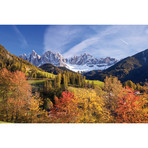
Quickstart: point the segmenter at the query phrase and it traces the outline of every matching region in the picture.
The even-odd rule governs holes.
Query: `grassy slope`
[[[8,122],[0,121],[0,123],[10,123]]]
[[[32,80],[28,80],[29,84],[35,86],[33,85],[38,85],[42,84],[46,81],[48,80],[46,79],[38,79],[40,80],[36,79],[30,79]],[[90,80],[86,80],[87,83],[89,81],[89,83],[93,83],[91,82],[93,81],[95,85],[100,87],[103,88],[104,86],[104,82],[96,80]]]
[[[97,94],[96,93],[94,89],[80,88],[70,87],[68,89],[69,91],[74,93],[74,95],[78,95],[78,96],[82,94],[82,92],[85,93],[90,93],[95,94],[93,93]],[[87,95],[86,94],[86,96],[87,96]]]
[[[32,85],[34,84],[35,85],[41,84],[45,82],[47,79],[43,79],[39,80],[35,79],[31,79],[33,80],[28,80],[29,84]]]
[[[104,87],[104,82],[98,80],[86,80],[86,82],[89,81],[89,83],[93,83],[91,82],[93,81],[95,85],[97,85],[102,88]]]
[[[43,87],[44,83],[45,82],[49,79],[30,79],[32,80],[28,80],[29,84],[31,85],[32,89],[40,89],[38,88]]]

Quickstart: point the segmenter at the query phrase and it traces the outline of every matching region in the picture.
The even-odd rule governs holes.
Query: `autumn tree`
[[[87,88],[90,88],[91,86],[91,85],[88,80],[86,86],[87,84]]]
[[[94,80],[93,82],[92,80],[91,86],[94,90],[95,87]]]
[[[68,78],[66,74],[64,74],[62,75],[63,87],[66,88],[68,87],[68,79],[67,81]]]
[[[142,92],[146,91],[145,86],[141,86],[138,82],[136,85],[136,90],[137,90],[141,92]]]
[[[112,118],[107,108],[105,108],[105,106],[104,102],[102,98],[98,97],[93,89],[88,90],[84,89],[77,89],[74,94],[75,94],[76,98],[77,96],[78,111],[79,109],[78,120],[79,118],[78,122],[83,123],[102,123],[111,122]]]
[[[60,72],[57,76],[56,81],[57,83],[57,87],[60,88],[61,86],[61,74]]]
[[[111,77],[106,77],[106,79],[104,81],[104,91],[105,91],[104,95],[103,99],[104,98],[106,106],[108,107],[106,108],[109,108],[114,115],[115,108],[117,103],[118,96],[123,88],[122,87],[122,83],[117,79],[119,78],[115,77],[109,76]]]
[[[12,81],[12,76],[11,72],[9,72],[6,68],[2,68],[4,69],[1,69],[0,74],[0,98],[2,98],[1,105],[1,109],[0,107],[1,111],[1,118],[5,117],[6,121],[8,121],[8,103],[7,105],[8,101],[8,98],[10,98],[12,86],[11,79]]]
[[[46,111],[41,109],[40,106],[44,105],[43,104],[43,100],[40,98],[35,98],[35,96],[33,97],[31,97],[29,101],[28,108],[27,121],[33,123],[35,123],[42,122],[42,121],[45,116]]]
[[[148,116],[147,112],[145,112],[144,113],[143,108],[145,104],[145,101],[139,96],[135,95],[131,88],[125,88],[125,89],[121,91],[119,96],[117,106],[115,111],[117,115],[116,117],[116,121],[120,123],[141,123],[146,122],[147,124],[148,120]]]
[[[4,108],[2,109],[6,110],[6,121],[10,120],[10,118],[13,119],[14,122],[18,122],[20,119],[25,113],[25,108],[27,108],[28,101],[31,96],[31,88],[28,82],[26,81],[25,74],[19,71],[13,72],[12,73],[5,69],[4,68],[1,72],[1,79],[3,79],[4,80],[0,82],[2,87],[1,88],[1,92],[0,94],[3,95],[3,104]],[[7,89],[3,88],[6,87],[7,87]],[[7,80],[7,81],[5,80],[6,78]]]
[[[147,93],[148,95],[148,84],[147,80],[144,84],[144,88],[143,86],[145,93]]]
[[[124,83],[125,88],[126,86],[132,88],[134,90],[138,89],[137,88],[136,84],[134,83],[130,80],[129,80]]]
[[[38,114],[40,114],[39,109],[38,111],[39,107],[40,107],[37,99],[36,100],[32,98],[31,88],[27,80],[26,79],[25,74],[19,71],[13,72],[11,72],[4,68],[0,72],[0,97],[2,97],[2,101],[0,103],[1,106],[0,111],[0,119],[3,121],[7,121],[19,123],[22,122],[30,122],[30,118],[32,119],[31,122],[35,121],[34,120],[34,117],[35,116]],[[33,116],[29,116],[31,115],[33,111],[37,113]],[[33,110],[33,105],[35,105],[34,108]]]
[[[9,93],[11,90],[11,84],[12,86],[11,82],[12,76],[10,72],[5,68],[3,68],[0,72],[0,96],[3,100],[4,101],[5,101],[10,93]]]
[[[71,84],[75,84],[75,74],[72,74],[71,80]]]
[[[53,122],[66,123],[70,123],[68,122],[75,123],[77,122],[77,119],[78,111],[76,98],[74,97],[73,93],[65,91],[61,94],[63,95],[58,99],[59,98],[55,97],[55,105],[51,112],[50,112],[49,116],[50,120],[53,120]]]
[[[87,90],[82,89],[78,88],[80,89],[71,90],[74,91],[74,94],[70,92],[65,91],[64,93],[63,91],[62,97],[58,99],[57,97],[56,100],[56,104],[54,110],[50,113],[49,117],[54,120],[53,121],[53,122],[57,122],[76,123],[98,123],[111,122],[112,118],[110,115],[109,111],[105,108],[103,101],[101,98],[97,97],[95,92],[91,90],[87,91]]]
[[[82,81],[81,75],[80,74],[76,77],[78,77],[77,80],[78,78],[77,82],[78,80],[77,84],[80,88],[82,85],[81,81]]]

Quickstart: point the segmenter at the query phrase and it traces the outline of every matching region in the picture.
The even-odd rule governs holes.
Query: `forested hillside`
[[[65,67],[57,67],[51,64],[44,64],[40,66],[41,69],[47,72],[55,74],[64,73],[62,72],[67,71],[74,72],[70,70]]]
[[[146,50],[144,51],[136,54],[136,55],[129,57],[126,58],[120,61],[111,67],[101,72],[99,71],[98,73],[97,71],[89,73],[85,73],[86,78],[90,79],[99,80],[104,80],[106,76],[110,76],[110,75],[118,77],[121,82],[126,82],[124,81],[130,80],[136,83],[142,82],[143,84],[148,78],[148,50]]]
[[[0,69],[5,68],[6,68],[11,71],[17,71],[17,70],[21,71],[25,73],[27,77],[40,78],[46,77],[50,77],[52,76],[51,74],[46,72],[40,68],[37,67],[28,62],[29,61],[23,60],[23,59],[16,56],[10,53],[1,45],[0,46]]]

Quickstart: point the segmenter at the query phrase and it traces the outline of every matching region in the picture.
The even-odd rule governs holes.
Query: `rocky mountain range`
[[[34,65],[38,67],[44,64],[48,64],[47,63],[55,65],[53,66],[61,67],[65,67],[71,70],[76,71],[82,71],[99,70],[103,70],[117,63],[117,60],[114,58],[107,57],[105,58],[94,58],[92,55],[84,53],[84,54],[77,56],[76,56],[69,58],[65,58],[59,53],[55,53],[51,51],[49,51],[45,52],[42,56],[38,55],[33,49],[32,53],[27,56],[26,54],[20,55],[21,58],[28,61]]]

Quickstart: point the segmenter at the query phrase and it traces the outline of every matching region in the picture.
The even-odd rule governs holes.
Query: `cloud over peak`
[[[140,25],[56,25],[54,26],[49,26],[46,31],[44,35],[44,45],[45,51],[50,49],[51,50],[62,53],[66,57],[68,57],[86,52],[91,54],[95,56],[96,57],[102,57],[111,56],[119,59],[134,54],[147,48],[148,48],[148,26]]]
[[[23,47],[27,47],[28,45],[28,43],[24,36],[18,28],[17,26],[13,26],[15,32],[18,34],[20,42],[21,42],[22,46]]]

